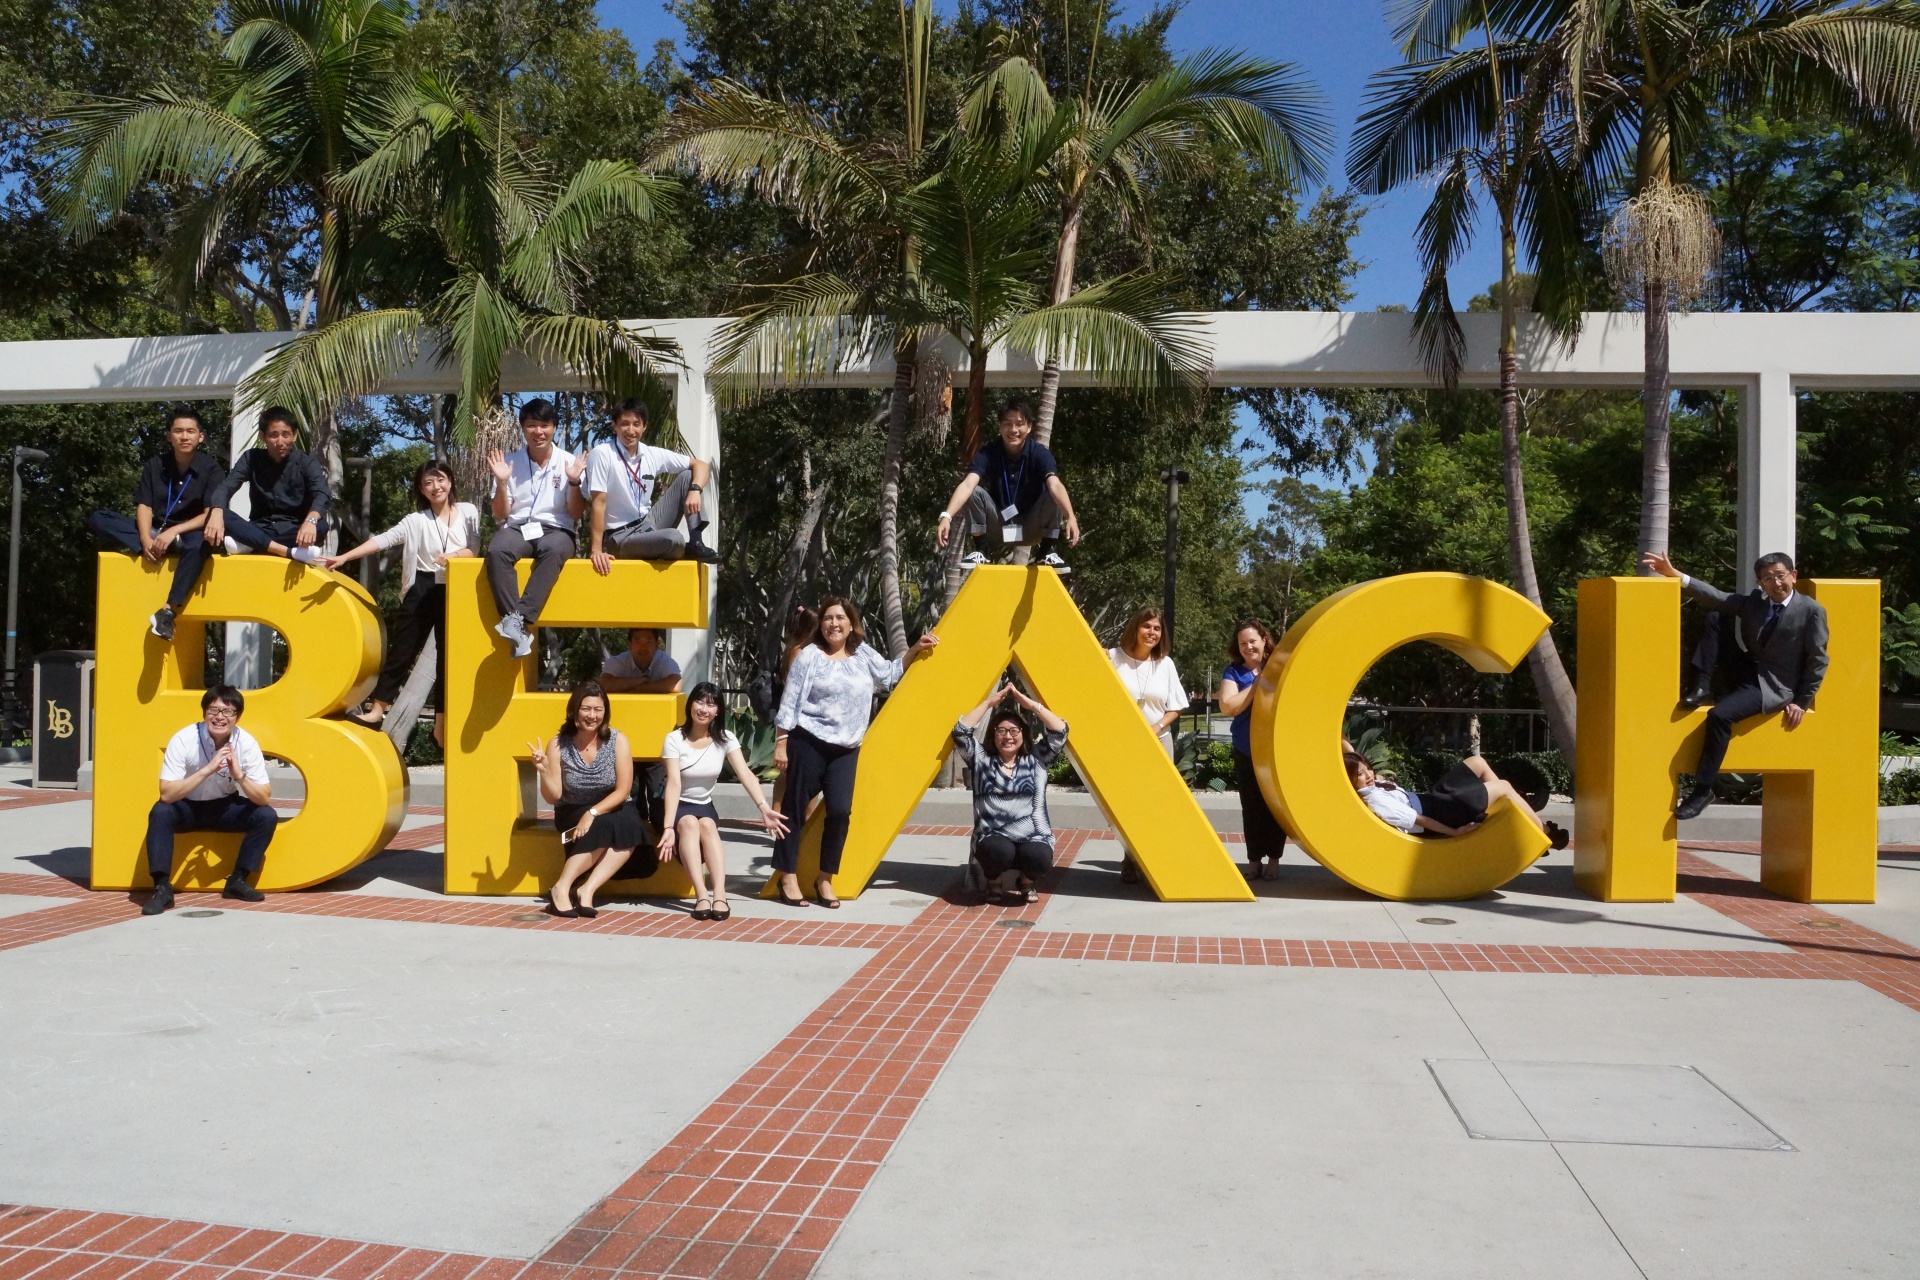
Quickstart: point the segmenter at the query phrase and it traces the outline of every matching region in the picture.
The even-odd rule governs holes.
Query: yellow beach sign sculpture
[[[368,692],[383,650],[380,617],[366,592],[345,576],[264,557],[215,558],[166,643],[146,635],[142,623],[167,592],[162,567],[113,553],[100,556],[93,887],[108,890],[144,886],[143,837],[161,754],[171,734],[196,718],[207,621],[264,622],[288,641],[286,674],[248,696],[246,726],[267,753],[290,761],[306,778],[305,808],[276,835],[259,887],[295,889],[333,878],[387,845],[405,813],[406,775],[388,738],[337,718]],[[835,891],[848,898],[862,891],[943,762],[955,720],[985,695],[1009,664],[1070,727],[1069,750],[1081,775],[1161,900],[1248,901],[1253,895],[1193,795],[1120,684],[1097,639],[1052,569],[987,566],[975,571],[938,627],[941,645],[911,667],[869,730],[859,760],[852,822]],[[1340,760],[1341,723],[1355,687],[1374,662],[1399,645],[1431,640],[1487,672],[1510,672],[1549,626],[1546,615],[1505,586],[1460,574],[1421,573],[1357,584],[1319,603],[1285,634],[1257,687],[1250,739],[1262,793],[1299,844],[1348,883],[1385,898],[1469,898],[1505,884],[1544,852],[1545,836],[1504,803],[1470,834],[1434,842],[1406,836],[1375,819],[1351,788]],[[1576,883],[1602,900],[1671,900],[1677,887],[1673,781],[1697,760],[1704,713],[1680,707],[1678,588],[1667,579],[1601,579],[1580,584]],[[1874,897],[1879,599],[1877,582],[1802,583],[1829,611],[1831,664],[1815,710],[1790,734],[1775,715],[1747,726],[1734,738],[1728,768],[1766,773],[1762,883],[1795,901],[1871,901]],[[445,891],[530,896],[550,886],[561,865],[559,838],[526,797],[528,742],[553,736],[567,695],[537,691],[533,660],[513,661],[491,631],[497,619],[476,558],[449,565]],[[543,626],[707,626],[709,572],[697,563],[617,562],[605,577],[581,559],[566,564],[540,621]],[[629,736],[637,759],[652,758],[683,710],[680,696],[625,694],[610,698],[614,723]],[[238,837],[197,834],[176,864],[181,888],[215,888],[231,868]],[[627,893],[685,896],[691,885],[672,864],[646,879],[613,882]],[[817,867],[819,813],[802,840],[802,881]]]

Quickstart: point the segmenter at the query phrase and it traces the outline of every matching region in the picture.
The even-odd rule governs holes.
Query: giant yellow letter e
[[[206,622],[216,620],[263,622],[286,638],[289,657],[284,675],[269,686],[248,692],[242,723],[265,753],[291,761],[305,778],[306,798],[300,815],[278,827],[257,887],[267,891],[295,889],[332,879],[385,847],[400,825],[406,808],[406,778],[400,759],[385,735],[331,717],[365,697],[379,669],[382,631],[374,601],[351,578],[265,556],[212,557],[179,619],[171,643],[149,636],[143,622],[165,600],[173,565],[110,552],[99,555],[92,881],[94,889],[129,889],[150,884],[143,852],[148,811],[155,802],[163,751],[174,732],[200,719]],[[231,873],[239,836],[196,832],[177,837],[173,884],[181,888],[214,889]]]
[[[445,891],[451,894],[532,895],[551,885],[564,863],[558,832],[523,811],[521,777],[532,741],[553,739],[563,721],[568,694],[535,691],[536,657],[515,661],[491,628],[499,621],[480,558],[460,558],[449,563]],[[539,620],[541,626],[585,627],[614,626],[705,627],[708,608],[708,569],[695,562],[618,561],[604,578],[583,558],[565,564]],[[637,762],[658,756],[679,715],[683,697],[673,694],[616,694],[609,697],[612,727],[626,734]],[[617,893],[689,896],[692,883],[677,862],[644,879],[619,877],[610,882]],[[532,563],[524,560],[519,567],[522,585]]]
[[[1437,843],[1391,829],[1368,809],[1347,778],[1339,746],[1346,707],[1361,677],[1386,652],[1419,639],[1439,643],[1485,673],[1511,671],[1550,625],[1546,615],[1513,590],[1483,579],[1444,573],[1417,573],[1356,584],[1320,602],[1284,635],[1258,683],[1250,726],[1253,757],[1263,792],[1293,836],[1324,866],[1357,887],[1388,899],[1458,900],[1488,892],[1528,867],[1548,846],[1547,836],[1508,804],[1497,804],[1481,828]]]
[[[1673,813],[1677,778],[1698,760],[1708,712],[1680,704],[1680,583],[1665,577],[1588,579],[1579,584],[1579,738],[1576,768],[1575,883],[1604,901],[1671,901],[1677,890],[1677,822]],[[1812,711],[1790,732],[1779,714],[1758,718],[1736,729],[1723,767],[1729,772],[1763,772],[1761,884],[1776,893],[1799,902],[1873,902],[1876,888],[1878,773],[1878,677],[1880,666],[1880,595],[1877,581],[1802,581],[1798,587],[1825,607],[1829,622],[1829,666]]]

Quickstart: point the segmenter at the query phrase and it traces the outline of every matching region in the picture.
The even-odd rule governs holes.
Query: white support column
[[[1752,564],[1763,554],[1779,551],[1795,555],[1797,524],[1797,403],[1790,373],[1768,371],[1749,383],[1741,394],[1741,430],[1738,452],[1737,581],[1728,585],[1735,590],[1746,590]]]
[[[229,622],[226,626],[226,641],[224,663],[225,682],[241,690],[262,688],[272,682],[272,629],[261,624]],[[263,406],[250,399],[236,396],[231,404],[229,467],[257,443],[258,415]],[[243,490],[234,495],[230,508],[244,519],[251,514],[249,496]],[[216,547],[214,555],[222,554]]]
[[[720,432],[716,405],[707,387],[703,368],[692,366],[678,371],[674,378],[676,424],[690,454],[709,463],[713,475],[703,494],[703,512],[708,522],[705,533],[706,545],[718,549],[721,524]],[[669,651],[683,670],[683,689],[690,689],[695,683],[713,678],[713,634],[711,625],[703,631],[679,627],[670,633]],[[710,608],[717,611],[717,566],[708,566]]]

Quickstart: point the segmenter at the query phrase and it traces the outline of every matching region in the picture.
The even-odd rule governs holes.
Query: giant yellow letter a
[[[938,628],[941,645],[912,666],[868,732],[860,751],[851,824],[835,891],[847,897],[859,895],[950,751],[953,724],[989,693],[1011,659],[1041,701],[1069,724],[1068,751],[1130,848],[1150,885],[1162,900],[1252,900],[1252,894],[1178,772],[1115,674],[1098,641],[1052,570],[1000,566],[975,569]],[[821,812],[808,825],[801,855],[801,884],[809,886],[817,875]],[[776,892],[771,878],[763,897]]]
[[[516,662],[491,629],[499,620],[479,558],[461,558],[449,564],[445,889],[447,893],[530,895],[549,887],[564,863],[557,831],[524,810],[521,772],[529,758],[528,742],[554,738],[563,720],[568,694],[534,692],[535,656]],[[602,578],[585,559],[572,559],[563,568],[540,618],[540,626],[706,626],[708,570],[695,562],[620,561]],[[615,694],[610,699],[611,725],[627,735],[636,761],[658,757],[667,734],[678,721],[682,696],[670,694]],[[612,880],[617,892],[687,897],[692,885],[677,863],[646,879]],[[521,582],[531,569],[531,561],[520,564]]]
[[[384,848],[401,824],[406,805],[406,780],[398,755],[385,735],[330,717],[364,697],[377,673],[381,657],[381,622],[372,600],[351,578],[265,556],[213,557],[179,619],[171,643],[147,635],[143,622],[165,599],[173,568],[115,552],[99,556],[92,882],[94,889],[128,889],[150,883],[142,850],[165,745],[177,730],[199,720],[206,621],[225,620],[265,623],[286,638],[289,656],[282,678],[248,694],[242,723],[265,753],[291,761],[302,773],[307,794],[300,816],[279,826],[258,881],[264,891],[295,889],[328,880]],[[239,836],[202,833],[177,838],[174,883],[181,888],[214,889],[230,874]]]
[[[1250,727],[1254,762],[1263,792],[1289,831],[1318,861],[1356,887],[1389,899],[1462,899],[1485,893],[1522,871],[1548,847],[1547,837],[1508,804],[1497,805],[1480,829],[1434,843],[1401,833],[1378,819],[1358,796],[1346,775],[1340,748],[1343,718],[1352,692],[1367,670],[1388,651],[1416,640],[1430,640],[1458,654],[1482,672],[1505,672],[1518,665],[1550,623],[1546,615],[1514,591],[1491,581],[1454,574],[1418,573],[1356,584],[1319,603],[1286,633],[1258,683]]]
[[[1699,759],[1707,713],[1680,705],[1680,584],[1671,578],[1590,579],[1579,584],[1579,738],[1576,774],[1576,884],[1605,901],[1671,901],[1676,893],[1677,823],[1673,813],[1676,779]],[[1812,712],[1790,733],[1776,714],[1737,728],[1724,763],[1729,772],[1764,772],[1761,883],[1778,894],[1802,902],[1872,902],[1876,896],[1879,582],[1829,580],[1798,585],[1826,608],[1830,625],[1829,667]]]

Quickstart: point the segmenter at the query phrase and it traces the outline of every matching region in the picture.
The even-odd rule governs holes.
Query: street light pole
[[[1179,515],[1179,487],[1191,478],[1186,470],[1168,469],[1162,473],[1167,486],[1167,507],[1164,564],[1163,626],[1169,646],[1174,642],[1174,629]]]
[[[22,462],[44,462],[49,457],[45,452],[17,445],[12,452],[12,478],[5,650],[5,722],[10,729],[17,722],[16,673],[18,621],[18,583],[23,495],[20,468]]]

